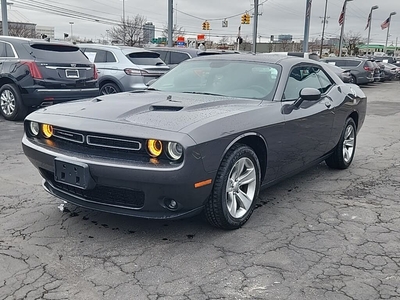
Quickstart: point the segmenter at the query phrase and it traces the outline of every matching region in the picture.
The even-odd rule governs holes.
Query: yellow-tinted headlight
[[[44,137],[47,138],[51,138],[53,134],[53,126],[48,124],[42,124],[42,132]]]
[[[147,141],[147,149],[149,153],[149,155],[153,157],[157,157],[161,155],[163,149],[162,142],[159,140],[155,140],[151,139]]]

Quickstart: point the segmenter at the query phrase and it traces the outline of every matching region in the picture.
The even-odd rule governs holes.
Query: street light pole
[[[394,15],[396,15],[396,12],[391,12],[389,16],[389,21],[387,29],[387,34],[385,46],[384,51],[385,54],[387,51],[387,47],[389,36],[390,25],[391,21],[391,17]]]
[[[70,33],[71,35],[71,43],[73,40],[73,31],[72,27],[74,24],[74,22],[69,22],[69,23],[71,27]]]
[[[173,46],[173,0],[168,0],[168,46],[171,47]]]
[[[8,25],[7,8],[7,0],[1,0],[1,4],[2,18],[2,35],[7,36],[8,36]]]
[[[125,45],[126,38],[125,37],[126,31],[125,16],[125,0],[122,0],[122,6],[123,4],[122,11],[123,16],[122,14],[123,30],[123,45]]]
[[[339,57],[343,56],[342,55],[342,51],[343,39],[344,32],[345,18],[346,12],[347,2],[352,1],[354,0],[345,0],[342,12],[343,16],[343,19],[341,27],[341,31],[339,43]]]
[[[325,7],[323,23],[323,27],[321,39],[320,56],[321,59],[322,57],[323,48],[324,38],[325,30],[327,15],[327,10],[328,0],[326,0]]]
[[[367,51],[366,53],[368,56],[369,52],[370,36],[371,32],[372,18],[372,14],[373,10],[375,10],[379,8],[379,6],[375,5],[376,6],[372,6],[370,12],[368,19],[368,24],[367,24],[369,27],[367,42]]]
[[[257,37],[258,19],[258,14],[259,2],[258,0],[254,0],[254,16],[253,33],[253,42],[252,51],[255,55],[256,51],[257,41]]]
[[[303,48],[303,52],[307,52],[308,50],[309,35],[310,23],[311,8],[312,4],[312,0],[306,0],[306,4],[305,23],[304,31]]]

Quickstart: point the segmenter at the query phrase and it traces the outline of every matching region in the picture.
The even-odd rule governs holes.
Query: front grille
[[[125,140],[127,139],[114,138],[98,136],[88,135],[87,138],[87,144],[93,146],[110,148],[128,150],[133,150],[137,151],[141,149],[141,143],[137,141]]]
[[[143,191],[131,189],[110,187],[106,186],[98,185],[93,189],[85,190],[78,188],[65,184],[54,181],[54,174],[48,171],[41,170],[45,178],[56,188],[60,190],[81,198],[95,202],[101,204],[106,204],[116,206],[120,206],[130,208],[138,209],[144,206],[145,199],[145,195]]]
[[[70,131],[58,128],[54,128],[53,131],[53,133],[54,137],[55,137],[69,141],[80,143],[82,143],[84,142],[84,138],[83,134]]]

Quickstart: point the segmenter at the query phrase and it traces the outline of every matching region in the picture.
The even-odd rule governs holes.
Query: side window
[[[109,62],[116,62],[116,60],[112,52],[108,51],[106,51],[106,61]]]
[[[106,51],[102,50],[97,50],[97,52],[94,62],[97,63],[103,63],[107,62]]]
[[[0,57],[7,57],[6,48],[6,44],[4,42],[0,42]]]
[[[6,50],[6,56],[9,57],[15,57],[15,54],[10,44],[6,43],[8,44],[5,44]]]
[[[299,98],[300,92],[303,88],[315,88],[324,93],[332,86],[332,82],[320,68],[316,66],[302,66],[293,68],[287,82],[284,93],[284,100],[295,100]]]
[[[170,61],[171,64],[178,64],[185,60],[189,59],[190,57],[185,53],[175,52],[171,52],[171,56]]]
[[[358,66],[360,63],[360,61],[358,60],[348,60],[347,62],[347,66],[354,67]]]
[[[166,64],[167,62],[166,60],[167,56],[167,51],[157,50],[158,51],[153,51],[159,54],[161,56],[159,56],[161,60],[163,60]]]

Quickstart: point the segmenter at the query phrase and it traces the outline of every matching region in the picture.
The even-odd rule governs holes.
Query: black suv
[[[0,36],[0,112],[6,120],[21,120],[26,116],[30,108],[44,106],[65,101],[97,96],[99,92],[97,80],[97,72],[94,66],[80,50],[77,46],[68,44],[56,43],[46,41],[4,36]]]

